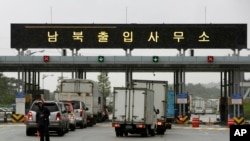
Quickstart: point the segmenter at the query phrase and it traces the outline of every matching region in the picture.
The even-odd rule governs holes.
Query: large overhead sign
[[[186,49],[190,48],[205,49],[215,48],[222,49],[238,49],[247,48],[247,24],[11,24],[11,48],[17,48],[15,49],[24,48],[68,48],[73,49],[96,48],[101,48],[116,49],[120,48],[127,49],[139,49],[143,48],[154,49],[156,48],[161,49]]]

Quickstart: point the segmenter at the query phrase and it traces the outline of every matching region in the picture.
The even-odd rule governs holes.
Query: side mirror
[[[156,114],[159,114],[160,112],[158,108],[156,111]]]
[[[86,106],[85,111],[88,111],[88,107],[87,108]]]
[[[67,113],[67,111],[65,110],[63,110],[62,113]]]

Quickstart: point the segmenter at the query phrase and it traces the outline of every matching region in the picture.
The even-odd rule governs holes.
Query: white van
[[[80,129],[85,128],[87,127],[87,113],[88,109],[85,105],[85,103],[79,100],[60,100],[63,102],[70,102],[72,105],[74,109],[74,111],[76,118],[76,126],[82,128]]]

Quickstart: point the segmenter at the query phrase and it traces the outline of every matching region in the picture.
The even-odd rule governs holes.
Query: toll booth
[[[240,125],[244,124],[245,121],[244,120],[243,102],[243,98],[242,94],[232,94],[232,95],[229,99],[229,104],[228,102],[229,110],[229,119],[234,119],[234,124],[236,125]]]
[[[176,103],[175,108],[177,113],[178,111],[178,114],[176,118],[176,122],[180,124],[188,124],[191,116],[191,113],[189,109],[190,109],[190,101],[189,97],[190,98],[187,93],[180,93],[176,95]]]

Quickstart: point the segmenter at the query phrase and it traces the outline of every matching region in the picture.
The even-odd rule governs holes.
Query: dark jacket
[[[45,107],[41,108],[39,108],[36,112],[36,123],[38,123],[40,125],[49,125],[49,121],[50,111]],[[44,116],[45,117],[41,117],[42,113]]]

